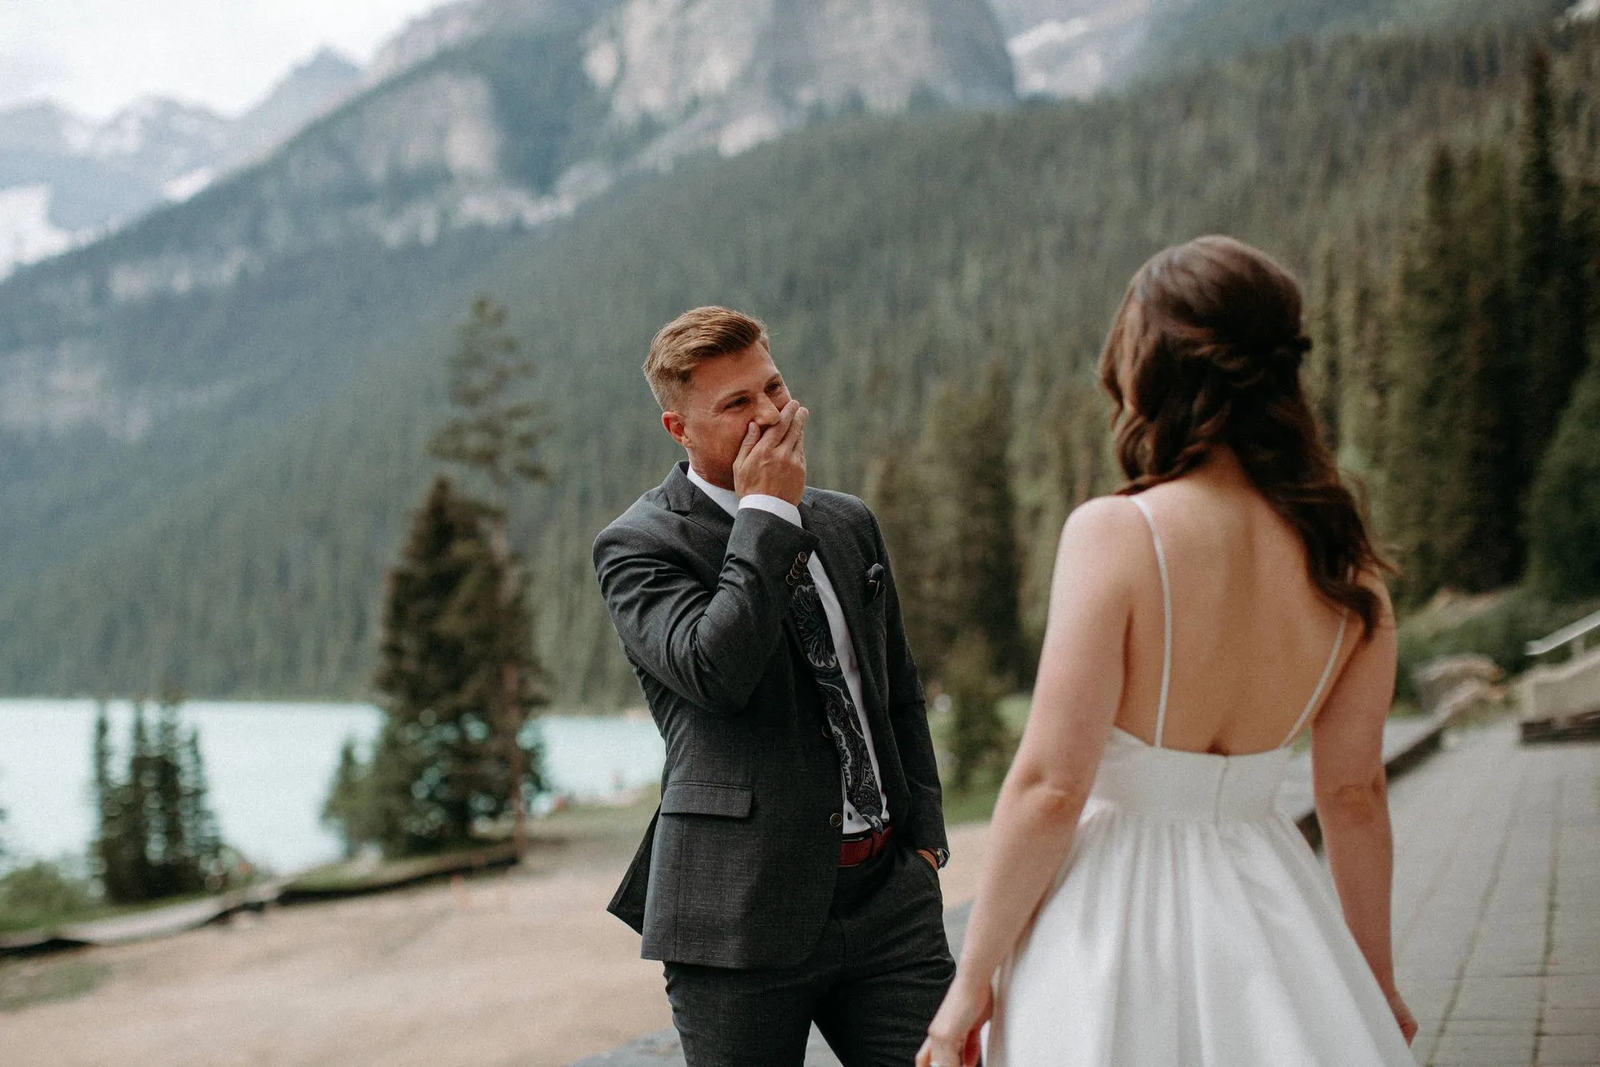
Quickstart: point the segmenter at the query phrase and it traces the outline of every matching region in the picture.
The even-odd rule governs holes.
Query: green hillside
[[[16,571],[0,602],[0,692],[132,692],[172,679],[193,695],[364,695],[382,575],[430,468],[423,445],[437,417],[450,330],[477,290],[495,294],[540,366],[554,478],[517,520],[524,548],[538,568],[542,650],[566,700],[610,703],[636,699],[593,585],[587,548],[602,524],[663,474],[672,456],[637,368],[652,330],[682,308],[711,301],[741,306],[766,317],[795,392],[815,409],[809,450],[816,483],[862,491],[876,458],[917,437],[936,388],[1000,357],[1015,383],[1013,446],[1030,613],[1069,488],[1049,443],[1082,434],[1083,406],[1064,405],[1061,382],[1077,391],[1127,276],[1154,249],[1205,231],[1229,231],[1276,252],[1309,280],[1324,248],[1361,249],[1374,275],[1383,276],[1414,209],[1434,144],[1513,144],[1528,31],[1514,28],[1448,37],[1340,39],[1290,45],[1086,104],[1034,106],[1002,115],[943,115],[817,128],[731,161],[703,160],[619,190],[574,219],[516,236],[467,235],[407,253],[346,246],[337,258],[300,260],[147,323],[152,355],[222,346],[240,366],[260,355],[273,404],[240,402],[204,430],[122,454],[95,472],[111,504],[94,523],[63,521],[70,562]],[[1599,30],[1584,25],[1552,41],[1567,169],[1600,176]],[[4,523],[50,528],[54,474],[6,500]],[[98,464],[111,453],[85,442],[82,455]],[[45,465],[25,450],[4,463]]]

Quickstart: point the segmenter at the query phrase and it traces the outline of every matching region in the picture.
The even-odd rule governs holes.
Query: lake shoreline
[[[346,739],[369,747],[381,729],[382,712],[373,705],[288,703],[211,702],[192,700],[178,706],[181,723],[198,727],[210,805],[218,819],[223,839],[259,869],[286,876],[337,860],[343,842],[319,818]],[[91,756],[98,701],[0,700],[0,733],[8,742],[0,751],[0,807],[9,813],[4,832],[15,862],[66,857],[71,864],[84,855],[95,832]],[[552,796],[585,801],[621,797],[658,785],[665,748],[653,723],[645,716],[551,716],[539,718],[542,770],[551,791],[539,804],[553,807]],[[107,701],[111,740],[116,751],[126,750],[133,716],[132,703]]]

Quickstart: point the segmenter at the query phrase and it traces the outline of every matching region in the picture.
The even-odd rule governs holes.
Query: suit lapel
[[[680,461],[669,474],[662,487],[669,509],[676,513],[684,515],[711,535],[721,547],[715,563],[719,565],[733,527],[733,520],[718,504],[697,488],[687,475],[687,463]]]
[[[713,538],[716,546],[716,554],[706,556],[714,570],[721,567],[734,522],[725,510],[697,487],[687,476],[687,463],[679,461],[661,487],[669,509],[688,518]],[[804,647],[789,612],[783,614],[783,627],[796,648]]]

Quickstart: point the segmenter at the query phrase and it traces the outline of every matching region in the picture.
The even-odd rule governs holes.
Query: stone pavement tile
[[[1544,980],[1536,977],[1515,977],[1511,978],[1469,978],[1463,979],[1449,1019],[1537,1019],[1540,1002],[1540,988]]]
[[[1575,1008],[1546,1007],[1540,1022],[1540,1032],[1546,1035],[1567,1035],[1600,1034],[1600,1005]]]
[[[1447,1029],[1433,1051],[1433,1062],[1439,1065],[1451,1064],[1456,1065],[1478,1064],[1482,1067],[1508,1067],[1533,1063],[1534,1041],[1533,1035],[1492,1035],[1460,1033]]]
[[[1585,975],[1552,975],[1545,979],[1544,1006],[1548,1009],[1594,1008],[1600,1005],[1600,974]]]
[[[1447,1031],[1451,1036],[1464,1035],[1495,1035],[1508,1038],[1514,1037],[1526,1038],[1531,1042],[1538,1029],[1537,1020],[1531,1017],[1511,1019],[1479,1019],[1452,1018],[1448,1024]]]
[[[1578,1035],[1552,1035],[1543,1037],[1540,1041],[1537,1061],[1540,1067],[1594,1067],[1600,1063],[1600,1032],[1591,1032]]]
[[[1442,1021],[1454,995],[1456,982],[1452,979],[1414,978],[1402,970],[1397,976],[1397,984],[1406,1003],[1420,1020],[1425,1016],[1434,1021]]]

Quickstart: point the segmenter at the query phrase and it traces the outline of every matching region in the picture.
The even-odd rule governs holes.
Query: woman
[[[993,1016],[985,1058],[990,1067],[1406,1065],[1416,1024],[1394,985],[1389,932],[1392,849],[1380,745],[1395,674],[1395,631],[1380,558],[1316,428],[1297,375],[1309,343],[1301,331],[1301,296],[1293,279],[1267,256],[1233,239],[1209,236],[1158,253],[1134,275],[1100,362],[1101,381],[1116,403],[1116,450],[1128,480],[1117,495],[1087,502],[1068,519],[1061,538],[1032,714],[995,809],[988,855],[956,978],[917,1057],[918,1067],[977,1063],[980,1027]],[[1295,736],[1310,722],[1315,798],[1338,901],[1305,841],[1273,803]]]

